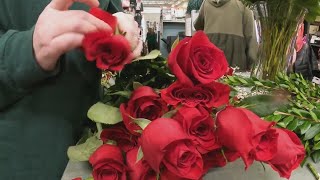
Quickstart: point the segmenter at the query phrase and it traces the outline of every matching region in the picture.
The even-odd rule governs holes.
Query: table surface
[[[244,170],[244,166],[243,161],[239,160],[229,164],[225,167],[212,169],[202,180],[285,180],[284,178],[280,178],[278,174],[270,168],[270,166],[265,164],[263,168],[262,163],[256,162],[246,171]],[[70,161],[67,166],[63,175],[62,180],[72,180],[73,178],[80,177],[85,178],[90,177],[91,172],[90,165],[86,162],[74,162]],[[305,165],[303,168],[299,168],[292,173],[290,180],[316,180],[315,178]],[[314,166],[319,171],[320,169],[320,164]],[[265,171],[264,169],[265,166]]]

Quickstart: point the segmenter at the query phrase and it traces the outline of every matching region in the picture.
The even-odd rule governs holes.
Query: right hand
[[[40,15],[36,24],[33,36],[33,47],[35,55],[36,60],[43,70],[49,71],[54,69],[60,56],[65,53],[71,50],[81,46],[83,38],[86,33],[102,30],[110,29],[110,26],[99,19],[88,13],[84,11],[78,10],[69,10],[69,7],[75,2],[81,2],[86,4],[92,7],[98,7],[99,3],[98,0],[52,0],[51,2],[44,10]]]

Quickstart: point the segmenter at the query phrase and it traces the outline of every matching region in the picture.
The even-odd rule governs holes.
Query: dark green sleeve
[[[37,63],[34,57],[32,40],[33,34],[33,29],[26,31],[19,31],[11,30],[4,32],[0,26],[0,111],[9,105],[14,103],[21,98],[31,91],[36,84],[37,83],[51,76],[56,75],[58,70],[51,72],[47,72],[41,69],[41,68]]]
[[[114,13],[121,12],[123,11],[122,4],[121,0],[111,0],[107,9],[106,9],[108,12],[113,14]]]

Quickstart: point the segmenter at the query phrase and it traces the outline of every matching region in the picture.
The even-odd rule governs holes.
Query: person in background
[[[195,30],[203,30],[208,36],[211,42],[219,48],[224,51],[229,64],[232,67],[238,67],[242,71],[250,70],[252,63],[257,59],[258,45],[255,29],[255,25],[254,20],[253,13],[238,0],[204,0],[200,9],[199,15],[194,24]]]
[[[201,6],[201,5],[203,2],[203,0],[189,0],[187,7],[187,9],[186,14],[190,16],[191,15],[191,11],[194,10],[199,10]]]
[[[87,110],[98,101],[101,73],[96,67],[95,63],[87,61],[83,53],[79,48],[86,33],[102,30],[110,29],[109,25],[86,12],[90,7],[99,7],[111,13],[118,18],[120,32],[126,32],[125,38],[130,42],[133,53],[136,57],[140,55],[142,44],[139,40],[139,27],[132,17],[121,12],[121,4],[119,0],[51,0],[0,0],[0,7],[0,180],[60,180],[68,161],[67,154],[68,147],[75,144],[81,133],[83,123],[87,121]]]
[[[299,26],[296,39],[295,50],[293,58],[293,69],[295,73],[299,73],[302,74],[305,79],[311,80],[316,75],[313,73],[319,71],[318,65],[318,61],[314,52],[311,47],[309,43],[308,38],[304,33],[304,25],[302,22]]]
[[[148,28],[148,32],[146,38],[147,43],[148,47],[148,51],[151,52],[153,50],[158,49],[157,34],[155,33],[153,28]]]

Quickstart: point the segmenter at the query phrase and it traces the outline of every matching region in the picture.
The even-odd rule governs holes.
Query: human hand
[[[81,46],[83,39],[85,34],[96,31],[110,29],[110,26],[92,15],[84,11],[78,10],[69,10],[69,8],[75,1],[79,2],[84,3],[92,7],[97,7],[99,4],[98,0],[52,0],[48,6],[44,10],[40,15],[37,22],[35,26],[33,37],[33,47],[36,59],[41,68],[45,70],[49,71],[54,69],[60,56],[65,53],[73,49]]]
[[[113,14],[116,18],[117,16],[118,24],[118,25],[120,32],[125,33],[125,37],[129,42],[131,46],[133,53],[134,57],[138,57],[142,54],[141,53],[143,46],[143,42],[139,39],[140,30],[138,26],[138,23],[135,21],[133,16],[129,14],[121,13],[123,12],[119,12],[114,14]]]

